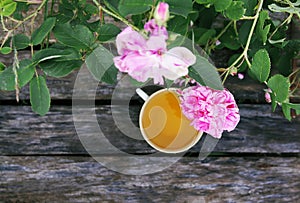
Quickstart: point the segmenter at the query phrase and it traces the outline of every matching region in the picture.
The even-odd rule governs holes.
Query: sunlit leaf
[[[15,9],[16,11],[17,3],[11,0],[1,0],[0,3],[0,15],[5,16],[9,16],[14,13]]]
[[[1,49],[0,47],[0,52],[5,55],[11,53],[12,49],[9,47],[2,47]]]

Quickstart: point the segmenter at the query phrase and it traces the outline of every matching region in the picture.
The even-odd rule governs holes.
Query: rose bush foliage
[[[50,93],[46,84],[47,77],[64,77],[80,67],[84,63],[90,64],[87,60],[94,50],[100,47],[103,60],[99,62],[103,70],[97,70],[92,66],[88,66],[92,74],[100,81],[115,84],[118,71],[112,63],[114,56],[102,46],[107,43],[114,42],[121,29],[114,22],[132,27],[128,31],[140,38],[145,38],[139,46],[148,46],[150,40],[159,40],[161,45],[154,47],[157,52],[153,54],[151,65],[155,64],[163,69],[172,65],[158,60],[158,55],[169,57],[168,52],[180,52],[187,55],[188,51],[172,49],[180,46],[177,39],[173,41],[176,45],[169,44],[172,40],[167,32],[190,38],[194,44],[201,46],[209,56],[222,51],[231,51],[232,55],[228,60],[228,67],[214,67],[203,57],[196,55],[196,64],[193,60],[183,63],[172,76],[167,72],[162,71],[160,76],[149,72],[147,78],[154,78],[157,83],[163,83],[161,76],[171,79],[187,74],[196,80],[199,84],[215,89],[223,89],[220,81],[239,74],[248,75],[256,81],[265,85],[266,92],[269,94],[273,109],[280,105],[287,119],[291,119],[291,109],[295,109],[295,113],[300,114],[300,105],[291,102],[299,87],[299,69],[293,67],[292,60],[299,58],[300,40],[288,38],[288,28],[292,23],[299,22],[300,10],[300,0],[265,1],[261,0],[228,0],[224,1],[206,0],[165,0],[161,7],[156,7],[159,2],[151,0],[109,0],[98,1],[72,0],[50,1],[46,0],[24,1],[2,0],[0,4],[0,14],[2,31],[0,51],[0,55],[11,54],[14,59],[13,64],[0,63],[0,91],[15,91],[17,100],[19,93],[25,85],[30,85],[30,98],[33,111],[45,116],[50,106]],[[146,53],[136,53],[134,47],[129,47],[125,40],[117,39],[117,43],[124,43],[118,51],[121,58],[116,58],[120,68],[125,67],[121,65],[130,62],[129,58],[134,55],[142,58]],[[43,15],[44,22],[37,28],[27,35],[22,32],[22,28],[25,23],[34,21],[39,15]],[[31,57],[24,60],[18,60],[18,52],[25,49],[31,50]],[[98,71],[108,72],[102,78],[97,77]],[[149,20],[154,17],[158,20],[155,24]],[[270,18],[280,13],[282,18]],[[179,68],[188,66],[188,72]],[[107,20],[108,16],[113,19],[113,23]],[[164,29],[168,17],[167,30]],[[134,72],[126,71],[134,77]],[[146,78],[135,78],[142,81]],[[144,27],[148,33],[143,32]]]

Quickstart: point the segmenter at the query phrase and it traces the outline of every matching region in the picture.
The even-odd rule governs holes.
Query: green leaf
[[[73,10],[70,10],[60,6],[59,10],[59,14],[55,15],[56,19],[57,19],[57,23],[63,24],[68,22],[72,20],[74,18],[74,14]]]
[[[300,115],[300,104],[299,103],[297,104],[289,103],[285,103],[286,105],[295,110],[297,115]]]
[[[291,109],[289,105],[285,103],[282,103],[282,108],[285,118],[289,120],[290,122],[292,118],[291,115]]]
[[[277,106],[276,97],[273,91],[272,93],[270,93],[271,98],[272,110],[274,113],[275,111]]]
[[[238,32],[239,32],[239,42],[240,40],[241,44],[246,45],[248,38],[249,32],[250,34],[251,27],[253,22],[251,21],[245,21],[241,26]]]
[[[64,24],[60,24],[56,25],[53,31],[56,38],[63,44],[67,46],[72,47],[78,50],[83,49],[89,49],[92,47],[95,40],[93,34],[86,26],[82,25],[80,25],[72,26],[68,23]]]
[[[225,13],[227,17],[233,20],[238,20],[243,17],[243,16],[245,13],[244,2],[240,1],[232,1],[231,5],[226,9]]]
[[[30,81],[34,74],[34,68],[30,60],[29,59],[25,59],[21,61],[20,60],[19,67],[17,70],[18,78],[18,87],[22,87],[24,86]],[[15,84],[15,75],[11,66],[0,72],[0,89],[2,90],[11,91],[15,90],[16,85]]]
[[[0,72],[1,72],[6,68],[5,63],[4,65],[1,61],[0,64]]]
[[[182,35],[186,35],[186,34],[188,30],[188,28],[189,20],[181,16],[175,16],[175,17],[170,20],[169,19],[168,26],[168,31],[178,33]]]
[[[251,16],[255,14],[255,8],[258,2],[256,1],[258,0],[241,0],[244,2],[244,6],[246,9],[245,15],[247,16]]]
[[[194,29],[195,41],[198,45],[206,45],[209,40],[214,36],[215,36],[216,32],[214,29],[210,29],[202,28],[201,27],[199,28]]]
[[[270,19],[267,11],[263,10],[264,11],[261,11],[259,15],[259,19],[256,30],[257,33],[260,37],[264,45],[266,43],[268,35],[271,25],[272,24],[269,24],[265,26],[264,25],[266,20],[269,19]]]
[[[215,9],[217,12],[221,12],[225,10],[231,5],[232,1],[233,0],[213,0],[213,3],[215,7]]]
[[[83,62],[82,62],[80,53],[74,49],[70,48],[62,49],[51,48],[47,48],[35,53],[36,54],[32,57],[35,63],[39,63],[40,68],[49,76],[56,77],[63,77],[69,74],[75,69],[80,68]]]
[[[62,56],[61,51],[60,49],[52,48],[46,48],[48,49],[43,49],[34,53],[34,55],[32,57],[33,62],[36,64],[40,63],[44,61],[56,58],[61,58]]]
[[[56,18],[54,17],[49,17],[43,22],[41,26],[34,31],[31,37],[32,43],[33,45],[37,45],[42,43],[43,41],[53,28],[54,27],[56,22]]]
[[[118,8],[119,2],[119,0],[103,0],[104,3],[106,7],[114,13],[118,14],[123,17],[119,12]]]
[[[118,69],[114,66],[114,63],[104,74],[101,80],[106,83],[111,84],[115,84],[117,80]]]
[[[91,4],[86,4],[86,5],[84,9],[87,13],[91,15],[99,13],[98,12],[98,8],[95,6]]]
[[[136,0],[120,0],[118,7],[118,9],[121,14],[125,16],[129,14],[133,14],[132,15],[144,13],[149,10],[150,10],[151,6],[152,6],[153,2],[152,0],[142,0],[144,1]]]
[[[195,64],[190,68],[189,76],[193,78],[198,82],[203,85],[213,88],[213,89],[222,90],[223,88],[222,81],[221,83],[220,77],[214,66],[205,58],[201,56],[197,55],[196,54],[197,59]]]
[[[182,35],[176,34],[178,33],[169,32],[169,36],[170,36],[169,40],[169,44],[167,45],[167,49],[171,49],[175,47],[181,46],[191,50],[193,49],[193,45],[192,41],[188,38]]]
[[[18,35],[14,35],[13,38],[13,47],[17,49],[17,50],[24,49],[29,46],[30,42],[30,40],[26,35],[22,34],[16,34]]]
[[[16,11],[17,3],[11,0],[1,0],[0,3],[0,15],[3,16],[9,16],[14,13],[15,9]]]
[[[9,91],[13,91],[15,88],[15,76],[12,68],[10,67],[9,67],[4,70],[5,71],[0,72],[0,89],[2,90]]]
[[[237,50],[241,47],[241,43],[240,45],[238,37],[236,34],[233,28],[229,28],[221,37],[219,40],[220,40],[222,45],[223,45],[229,49],[233,50]]]
[[[214,0],[197,0],[195,1],[199,4],[208,4],[213,3]]]
[[[50,95],[49,90],[47,86],[45,78],[41,76],[37,77],[34,77],[30,82],[30,101],[32,108],[32,110],[42,116],[46,114],[49,110],[50,106]]]
[[[170,13],[182,16],[182,17],[187,18],[188,14],[192,11],[192,0],[186,0],[182,1],[178,0],[165,0],[165,2],[169,4],[169,7]]]
[[[87,67],[92,74],[96,80],[101,81],[106,72],[113,64],[113,57],[114,57],[111,52],[102,46],[101,45],[97,48],[87,57],[86,62]]]
[[[132,15],[131,18],[134,25],[141,30],[143,30],[144,26],[144,24],[145,14],[139,14],[137,15]]]
[[[1,49],[0,47],[0,51],[1,53],[6,55],[7,54],[11,53],[12,49],[9,47],[2,47]]]
[[[260,82],[265,82],[268,78],[270,73],[271,65],[270,59],[267,50],[263,49],[260,49],[260,50],[256,52],[253,58],[252,64],[251,67],[251,71],[256,77]]]
[[[25,60],[20,61],[18,71],[17,69],[18,79],[18,86],[21,87],[25,86],[33,77],[35,72],[35,69],[31,61],[32,60],[27,59],[23,59]]]
[[[216,13],[214,7],[212,6],[208,8],[203,8],[203,7],[199,9],[199,16],[197,20],[197,26],[209,29],[215,26],[213,25],[216,21],[217,20],[216,18],[218,13]]]
[[[98,29],[99,35],[98,37],[99,41],[104,42],[109,40],[115,37],[121,32],[120,28],[119,28],[113,24],[105,24],[101,26],[100,25],[99,31]]]
[[[289,79],[279,74],[276,74],[269,79],[267,84],[268,86],[272,91],[275,97],[274,98],[277,102],[281,103],[286,101],[288,99],[289,93],[289,88],[290,86]]]
[[[171,80],[164,78],[164,81],[167,88],[169,88],[173,85],[174,81],[172,80]]]

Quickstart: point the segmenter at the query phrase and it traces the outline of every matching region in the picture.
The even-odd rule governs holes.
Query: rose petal
[[[116,44],[119,56],[120,55],[126,54],[129,50],[130,51],[144,50],[146,47],[146,40],[142,35],[135,31],[130,27],[128,27],[122,31],[117,37],[116,40]]]
[[[167,52],[167,53],[174,56],[175,57],[179,59],[180,59],[185,62],[187,67],[192,65],[196,63],[196,56],[188,49],[184,47],[175,47],[171,49]]]
[[[155,54],[158,54],[159,55],[164,53],[167,49],[167,45],[165,39],[160,36],[151,36],[146,43],[147,48],[148,50],[152,50],[155,51]],[[160,52],[161,53],[158,53],[156,52]]]

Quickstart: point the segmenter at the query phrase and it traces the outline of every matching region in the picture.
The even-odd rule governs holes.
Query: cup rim
[[[144,103],[139,114],[139,124],[141,133],[145,141],[153,148],[161,152],[166,153],[172,153],[172,154],[184,152],[186,151],[195,145],[199,141],[203,134],[203,132],[202,131],[198,131],[198,133],[192,142],[182,148],[181,148],[177,150],[167,150],[163,148],[161,148],[153,144],[148,137],[147,137],[142,124],[142,115],[145,109],[147,103],[154,97],[162,92],[167,91],[173,91],[176,95],[176,90],[180,89],[178,88],[163,88],[150,95],[149,97]]]

